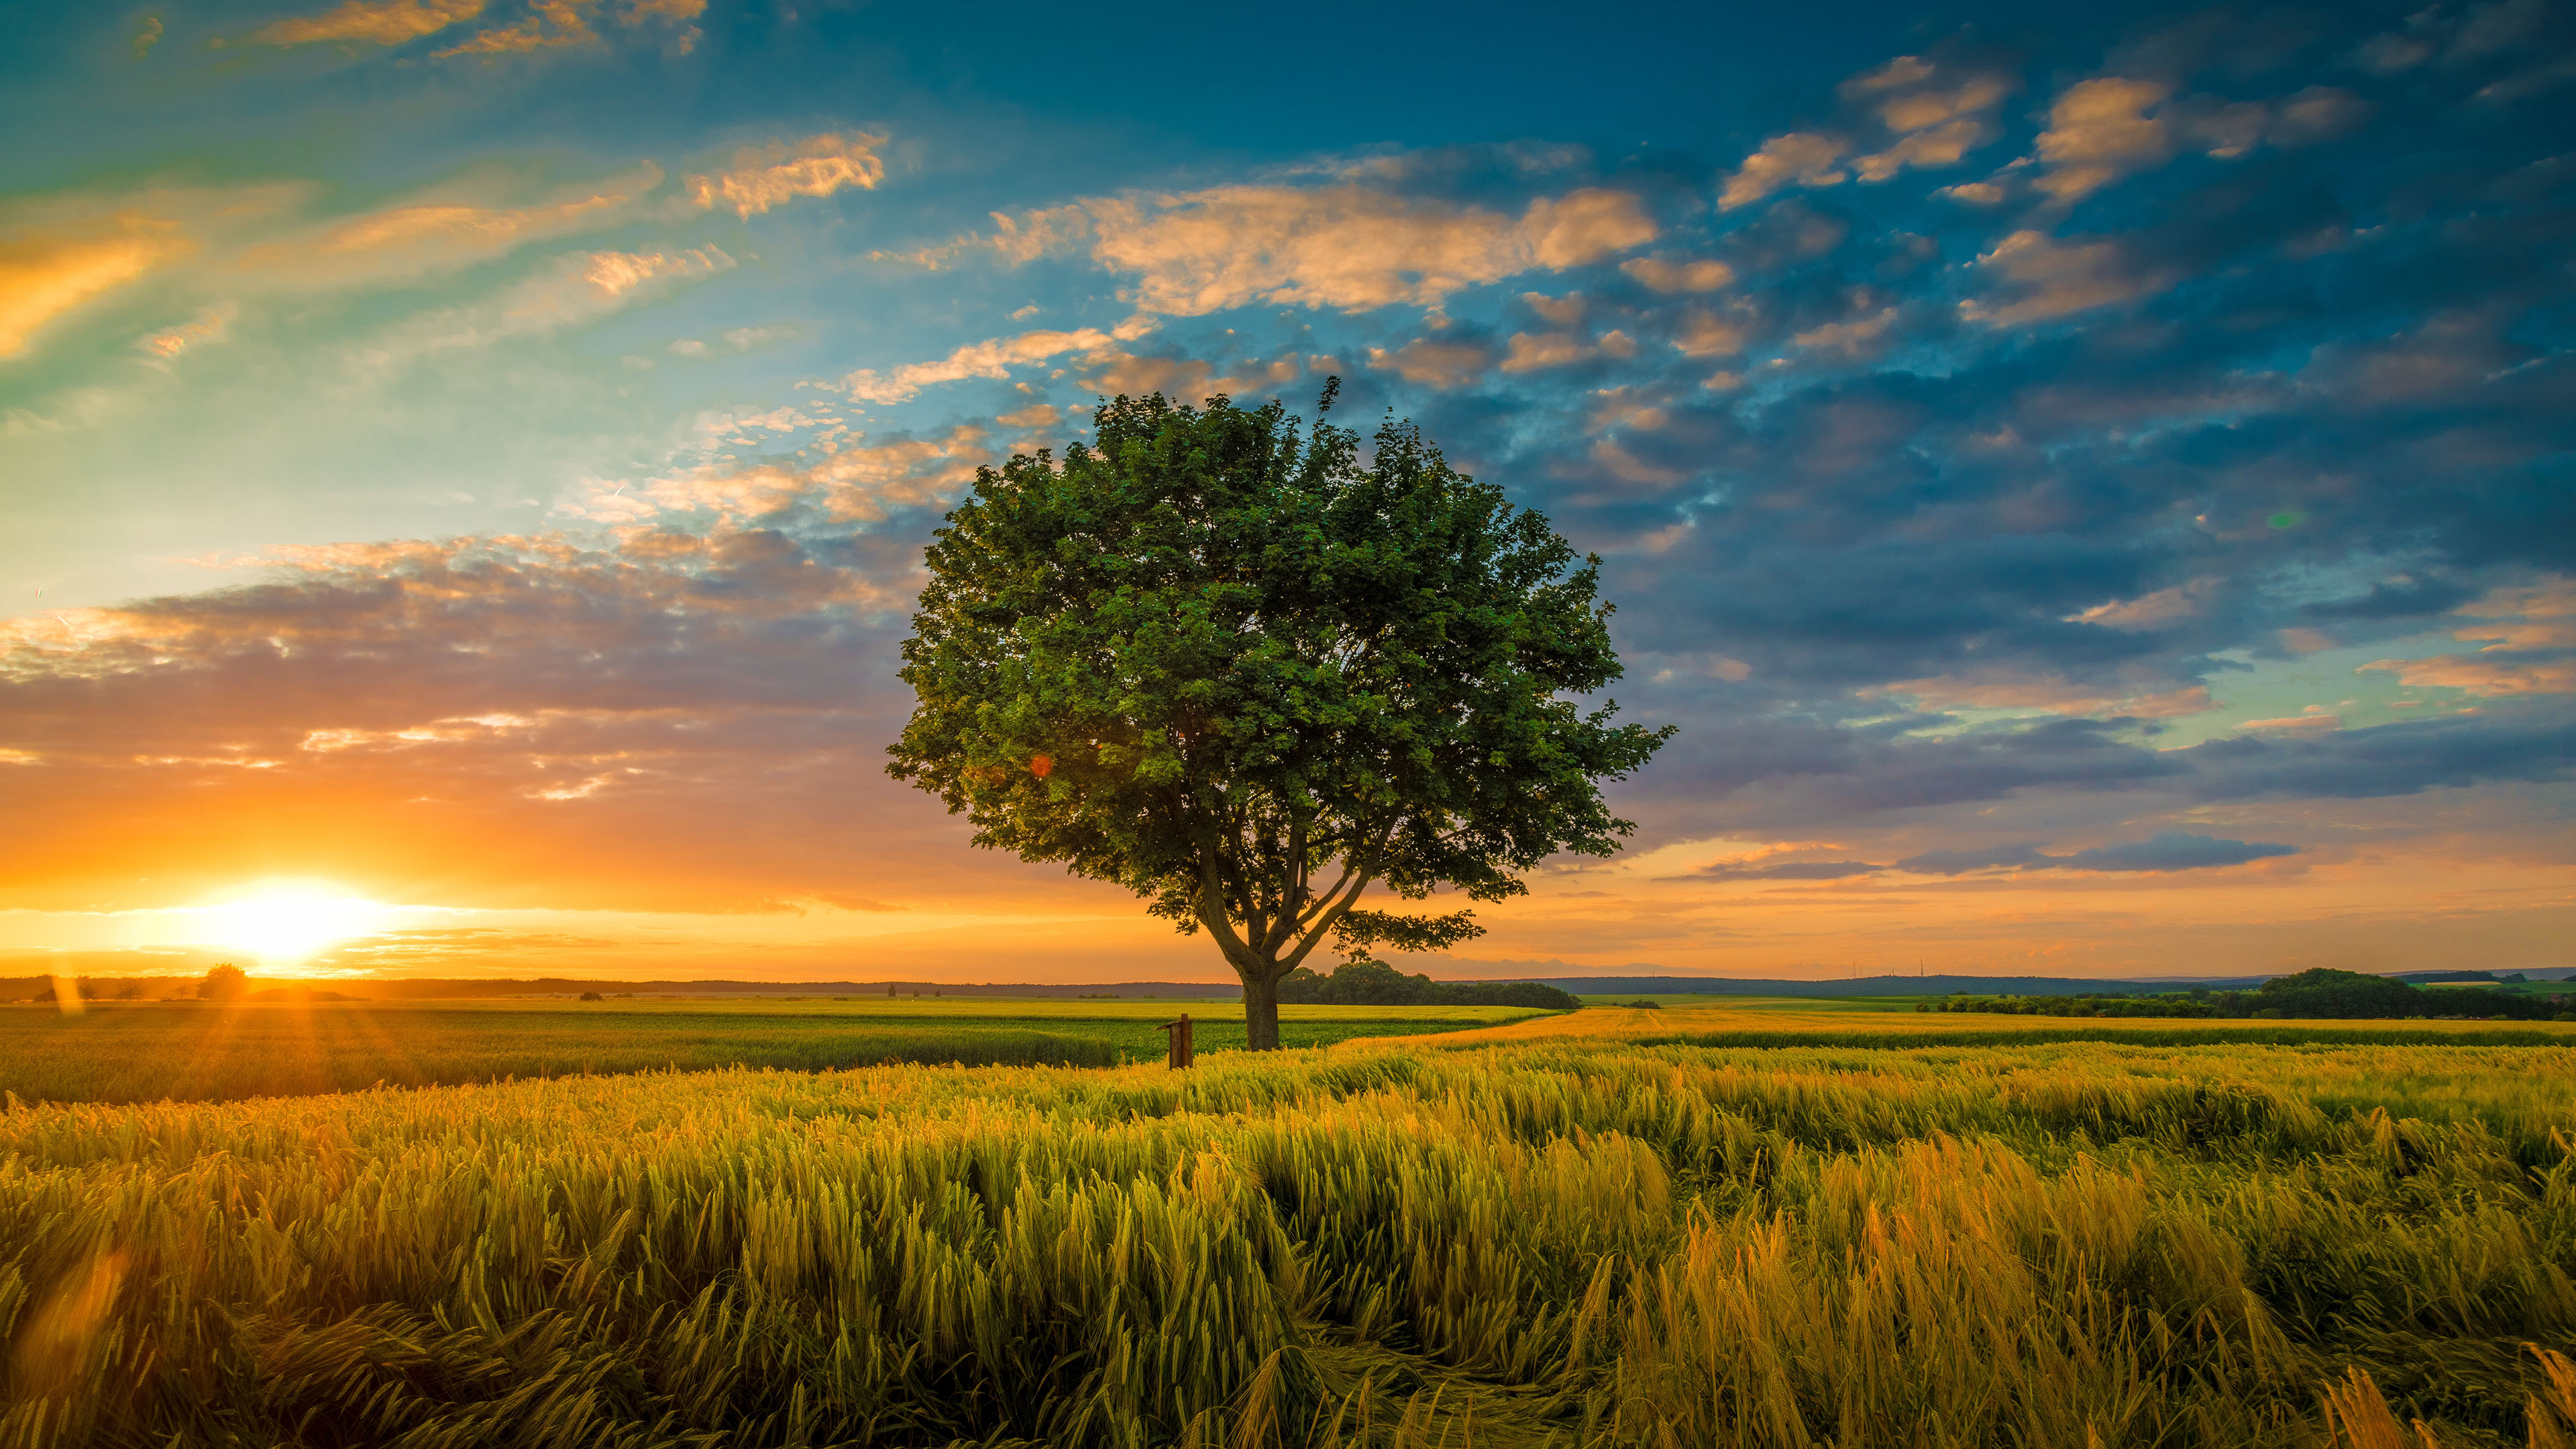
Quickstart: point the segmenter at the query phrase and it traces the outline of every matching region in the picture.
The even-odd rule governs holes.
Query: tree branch
[[[1297,948],[1278,966],[1278,974],[1282,976],[1298,967],[1322,940],[1333,924],[1350,910],[1382,865],[1385,852],[1401,822],[1400,816],[1385,827],[1363,861],[1355,862],[1346,869],[1343,879],[1350,883],[1345,891],[1337,881],[1335,894],[1326,897],[1326,905],[1305,929]]]

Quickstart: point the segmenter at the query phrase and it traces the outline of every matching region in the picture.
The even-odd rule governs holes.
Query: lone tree
[[[248,984],[246,974],[235,964],[227,962],[212,967],[200,983],[196,993],[199,999],[209,1001],[228,1001],[245,994]]]
[[[1672,731],[1610,723],[1616,703],[1586,713],[1572,699],[1619,678],[1593,558],[1580,559],[1544,518],[1451,468],[1410,423],[1389,421],[1363,466],[1357,434],[1324,424],[1339,380],[1328,382],[1311,436],[1277,403],[1247,412],[1220,395],[1196,410],[1155,395],[1106,403],[1096,415],[1097,442],[979,470],[974,492],[934,538],[902,673],[918,700],[888,769],[969,816],[977,844],[1129,887],[1186,934],[1206,929],[1244,985],[1249,1046],[1277,1048],[1277,985],[1329,936],[1348,948],[1438,949],[1483,933],[1470,912],[1407,914],[1358,907],[1372,884],[1414,901],[1447,886],[1483,902],[1524,893],[1518,873],[1561,851],[1607,856],[1634,825],[1607,813],[1597,785],[1639,769]]]

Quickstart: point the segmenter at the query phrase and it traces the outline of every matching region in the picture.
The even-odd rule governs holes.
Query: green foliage
[[[1605,856],[1632,827],[1606,811],[1597,784],[1639,769],[1668,733],[1612,724],[1613,704],[1587,713],[1571,700],[1619,677],[1593,559],[1580,560],[1544,519],[1458,472],[1409,424],[1388,422],[1363,466],[1358,435],[1319,423],[1307,437],[1278,404],[1245,412],[1220,396],[1197,410],[1155,396],[1109,402],[1096,414],[1097,442],[987,468],[932,545],[902,673],[918,700],[888,768],[970,818],[977,843],[1130,888],[1184,932],[1207,931],[1244,982],[1257,1046],[1276,986],[1329,935],[1350,946],[1436,949],[1480,933],[1466,910],[1428,916],[1358,907],[1373,884],[1411,901],[1450,887],[1479,902],[1523,893],[1519,873],[1564,850]]]
[[[231,963],[220,963],[210,969],[197,988],[197,998],[207,1001],[229,1001],[242,996],[247,989],[248,981],[246,974],[238,966]]]
[[[2039,1047],[1718,1051],[1569,1041],[1446,1052],[1415,1045],[1100,1071],[911,1068],[585,1079],[227,1104],[9,1108],[0,1123],[0,1442],[40,1449],[97,1444],[734,1445],[1204,1445],[1978,1449],[1994,1445],[2325,1449],[2327,1393],[2348,1427],[2379,1403],[2432,1432],[2352,1441],[2461,1449],[2545,1443],[2576,1402],[2558,1386],[2576,1319],[2576,1062],[2561,1048]]]
[[[1639,998],[1624,1004],[1631,1009],[1661,1010],[1661,1003],[1649,998]]]
[[[1555,1011],[1576,1010],[1581,1004],[1571,995],[1541,982],[1436,982],[1424,974],[1406,975],[1364,953],[1357,953],[1327,977],[1300,966],[1279,982],[1278,999],[1283,1004],[1513,1006]]]

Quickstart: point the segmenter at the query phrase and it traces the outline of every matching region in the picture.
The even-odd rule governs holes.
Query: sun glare
[[[315,884],[279,884],[261,887],[249,894],[202,908],[203,943],[243,952],[271,966],[299,963],[337,943],[368,932],[387,907]]]

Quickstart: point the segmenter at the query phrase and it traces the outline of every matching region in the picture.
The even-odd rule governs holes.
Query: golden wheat
[[[12,1106],[0,1120],[0,1308],[7,1444],[589,1445],[1062,1444],[1949,1446],[2563,1445],[2576,1430],[2576,1063],[2563,1047],[2051,1044],[1760,1051],[1547,1038],[1460,1050],[1366,1044],[1169,1070],[888,1067],[837,1073],[660,1074],[208,1104]]]

